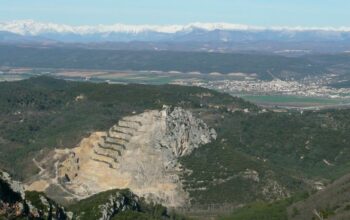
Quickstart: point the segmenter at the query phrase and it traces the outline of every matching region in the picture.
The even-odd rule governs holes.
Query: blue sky
[[[111,24],[115,23],[136,24],[183,24],[193,22],[223,22],[267,26],[332,26],[336,27],[343,26],[350,26],[350,0],[0,0],[0,21],[7,21],[25,19],[32,19],[38,21],[61,23],[75,25],[87,24],[91,25],[98,24]]]

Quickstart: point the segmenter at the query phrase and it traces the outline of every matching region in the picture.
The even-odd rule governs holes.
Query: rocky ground
[[[41,170],[39,174],[28,183],[28,190],[35,190],[45,192],[51,197],[64,202],[82,199],[106,190],[129,188],[139,196],[144,197],[148,200],[170,207],[177,207],[186,205],[189,201],[189,195],[183,188],[179,175],[184,171],[177,158],[188,155],[196,148],[216,138],[216,133],[214,129],[210,129],[202,120],[196,118],[188,111],[181,108],[172,108],[165,106],[162,110],[150,110],[143,113],[129,116],[123,118],[106,132],[95,132],[89,137],[82,140],[78,147],[72,149],[56,150],[50,154],[43,160],[36,164]]]
[[[13,180],[7,172],[0,171],[0,219],[18,219],[53,220],[68,220],[75,219],[86,220],[97,219],[101,220],[124,219],[180,219],[184,220],[184,218],[174,213],[169,213],[166,208],[160,205],[154,205],[145,203],[144,199],[139,197],[128,190],[110,190],[90,197],[73,204],[64,207],[48,197],[45,193],[33,191],[26,191],[24,185],[20,182]]]

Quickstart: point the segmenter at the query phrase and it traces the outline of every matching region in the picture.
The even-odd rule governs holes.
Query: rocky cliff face
[[[133,194],[131,199],[122,194],[118,192],[117,193],[108,197],[108,201],[104,204],[100,205],[100,212],[102,216],[98,219],[103,220],[108,220],[110,219],[119,212],[121,212],[129,210],[138,210],[139,208],[138,201],[138,197],[134,195]]]
[[[180,108],[173,108],[165,107],[161,110],[155,110],[147,111],[141,114],[124,117],[115,125],[106,132],[97,132],[82,141],[79,146],[73,149],[57,150],[37,165],[42,169],[36,181],[28,183],[28,189],[44,191],[54,198],[67,200],[76,199],[82,199],[103,191],[114,189],[130,188],[136,194],[154,202],[173,207],[185,205],[189,201],[188,194],[184,191],[179,175],[183,170],[177,158],[190,154],[196,148],[216,138],[216,131],[210,128],[201,120],[193,116],[190,112]]]
[[[67,214],[63,208],[50,199],[45,196],[44,194],[35,192],[25,192],[23,184],[17,181],[12,180],[10,176],[5,172],[0,172],[0,218],[3,217],[7,219],[27,218],[30,219],[52,219],[63,220],[68,219]]]
[[[203,144],[209,143],[212,139],[216,139],[216,133],[214,129],[209,129],[207,125],[201,120],[193,117],[191,113],[180,108],[175,108],[172,112],[168,112],[166,119],[166,133],[159,141],[161,145],[170,148],[176,157],[184,156],[189,154],[196,148]]]

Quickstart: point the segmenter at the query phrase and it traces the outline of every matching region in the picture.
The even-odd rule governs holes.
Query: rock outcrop
[[[139,196],[144,197],[148,200],[168,206],[173,207],[185,205],[189,200],[188,195],[183,189],[179,174],[184,171],[177,159],[190,153],[196,148],[216,138],[216,131],[211,129],[201,120],[195,117],[188,111],[181,108],[173,108],[165,107],[161,110],[150,110],[143,113],[122,118],[118,123],[105,132],[95,132],[88,138],[83,139],[79,146],[73,149],[56,150],[52,156],[48,157],[38,165],[47,168],[41,171],[37,180],[28,184],[28,189],[32,189],[45,191],[54,198],[59,195],[65,199],[81,199],[106,190],[129,188]]]
[[[3,217],[7,219],[46,219],[50,219],[63,220],[68,219],[67,215],[64,209],[53,201],[45,196],[44,194],[36,192],[25,192],[23,184],[17,181],[12,180],[9,174],[5,172],[0,172],[0,218]]]
[[[170,214],[167,209],[163,206],[159,205],[147,204],[144,200],[128,190],[124,190],[114,189],[116,190],[111,190],[94,195],[86,199],[82,200],[75,204],[71,206],[72,211],[75,213],[72,215],[73,219],[86,220],[96,219],[97,220],[125,219],[161,219],[166,220],[173,219],[181,219],[176,217],[176,215]]]
[[[24,185],[20,182],[12,180],[8,174],[0,171],[0,219],[26,219],[49,220],[69,220],[73,219],[86,220],[94,219],[105,220],[109,220],[114,219],[115,216],[125,214],[130,220],[134,216],[147,216],[153,219],[174,219],[169,216],[166,208],[162,206],[149,204],[147,203],[129,190],[112,190],[100,193],[70,205],[65,208],[46,196],[44,193],[32,191],[24,191]]]
[[[134,210],[139,210],[139,206],[138,201],[139,203],[139,198],[135,195],[131,193],[130,193],[129,197],[119,192],[114,193],[116,194],[109,195],[108,200],[106,203],[99,206],[101,215],[100,220],[108,220],[112,218],[112,217],[120,212],[123,212],[129,210],[136,211]]]
[[[1,189],[2,189],[0,198],[3,200],[6,199],[6,192],[13,192],[8,195],[10,195],[8,199],[12,199],[11,198],[16,200],[16,198],[24,198],[25,196],[25,190],[24,185],[20,182],[12,179],[10,175],[6,172],[0,171],[0,175]],[[13,195],[16,194],[17,194],[17,196]],[[6,190],[6,191],[3,190],[7,189]]]
[[[0,216],[4,216],[6,218],[14,218],[22,216],[25,211],[24,208],[24,201],[23,199],[24,191],[21,190],[23,189],[21,186],[18,182],[12,180],[9,175],[5,172],[0,172]]]

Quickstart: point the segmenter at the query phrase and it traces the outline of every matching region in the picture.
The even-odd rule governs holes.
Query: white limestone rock
[[[193,116],[191,112],[178,107],[172,108],[165,106],[162,110],[149,110],[140,114],[128,116],[123,118],[107,132],[97,132],[82,140],[78,147],[68,150],[57,150],[53,159],[44,160],[50,163],[57,163],[55,174],[42,173],[40,181],[44,181],[51,186],[55,185],[62,189],[65,194],[71,194],[66,198],[82,199],[106,190],[128,188],[137,195],[146,198],[146,200],[172,207],[185,206],[189,201],[189,195],[183,188],[180,176],[183,170],[178,158],[191,154],[193,150],[216,139],[217,134],[214,129],[210,129],[202,120]],[[37,191],[39,183],[32,182],[29,186],[34,186]],[[55,176],[55,179],[48,179],[47,176]],[[53,172],[49,170],[45,172]]]

